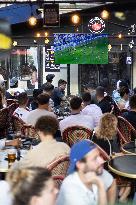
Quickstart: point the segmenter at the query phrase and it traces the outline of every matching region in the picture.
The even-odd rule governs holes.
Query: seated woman
[[[109,113],[105,113],[101,118],[98,127],[96,127],[93,133],[91,140],[95,143],[99,145],[107,154],[111,156],[113,152],[119,152],[119,145],[117,141],[116,135],[117,131],[117,119],[113,114]]]
[[[50,172],[44,168],[35,167],[31,167],[29,168],[21,169],[17,169],[13,171],[12,170],[8,173],[7,178],[8,183],[9,183],[11,194],[12,204],[15,205],[55,205],[56,198],[58,191],[56,188]]]
[[[101,118],[98,127],[96,127],[94,132],[92,136],[92,141],[100,146],[107,154],[111,156],[113,152],[120,152],[119,145],[119,144],[117,141],[116,135],[117,131],[117,119],[114,114],[109,113],[105,113]],[[131,189],[130,183],[126,181],[126,183],[123,188],[122,186],[119,190],[118,197],[120,202],[126,202],[126,201]]]

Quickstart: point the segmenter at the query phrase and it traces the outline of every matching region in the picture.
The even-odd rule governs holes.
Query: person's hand
[[[95,172],[88,172],[84,174],[84,182],[87,184],[96,184],[99,188],[99,186],[103,186],[103,183],[101,179],[97,176]]]
[[[130,195],[131,190],[131,186],[129,184],[127,185],[125,186],[127,187],[121,187],[120,191],[119,192],[119,202],[125,203],[127,200],[129,193]]]
[[[10,145],[15,147],[19,147],[21,144],[21,140],[19,139],[15,139],[11,141],[10,140]]]

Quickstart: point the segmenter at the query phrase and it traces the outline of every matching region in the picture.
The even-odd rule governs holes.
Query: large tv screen
[[[81,33],[79,34],[75,33],[60,34],[56,33],[58,34],[54,34],[54,42],[55,60],[55,64],[108,64],[108,35],[106,34],[95,34]]]

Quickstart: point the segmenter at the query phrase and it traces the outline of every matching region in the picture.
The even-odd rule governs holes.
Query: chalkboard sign
[[[46,45],[45,48],[45,72],[60,72],[60,64],[55,64],[54,61],[55,61],[54,56],[54,47],[50,45]]]

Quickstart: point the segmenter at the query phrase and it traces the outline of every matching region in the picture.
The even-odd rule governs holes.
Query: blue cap
[[[95,148],[96,148],[96,146],[92,141],[85,139],[87,140],[82,140],[76,143],[71,147],[70,158],[70,165],[68,170],[68,174],[70,174],[75,171],[76,165],[76,163],[80,160],[84,158],[84,156]]]

